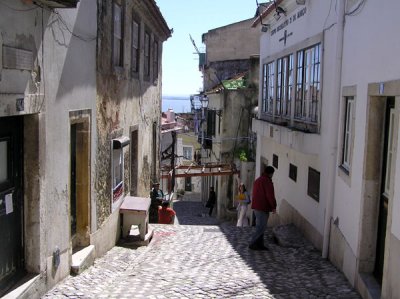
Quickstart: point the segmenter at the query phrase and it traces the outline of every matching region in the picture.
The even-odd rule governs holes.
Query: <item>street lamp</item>
[[[201,121],[204,122],[205,120],[205,110],[207,109],[209,101],[207,95],[203,95],[200,99],[201,104],[202,108],[202,117]],[[204,129],[202,124],[202,148],[204,148],[204,144],[205,134]]]

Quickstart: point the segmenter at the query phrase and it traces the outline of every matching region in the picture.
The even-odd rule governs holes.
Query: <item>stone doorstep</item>
[[[95,247],[94,245],[90,245],[72,255],[71,274],[76,275],[80,274],[81,273],[86,269],[92,265],[93,265],[95,258]]]
[[[37,284],[40,283],[41,275],[37,274],[28,274],[27,276],[23,278],[13,290],[2,297],[0,298],[4,299],[25,298],[25,297],[29,298],[29,295],[27,295],[32,289],[36,290]]]
[[[381,288],[374,277],[370,274],[366,273],[359,273],[358,275],[358,279],[356,283],[356,287],[363,298],[370,299],[380,299],[381,297]]]

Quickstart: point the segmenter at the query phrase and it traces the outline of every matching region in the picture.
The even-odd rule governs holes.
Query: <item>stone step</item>
[[[94,245],[90,245],[80,250],[72,255],[71,274],[73,275],[77,275],[81,273],[86,269],[92,265],[93,265],[95,258],[95,247]]]

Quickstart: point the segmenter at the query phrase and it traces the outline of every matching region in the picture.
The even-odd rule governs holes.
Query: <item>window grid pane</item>
[[[267,90],[267,64],[263,64],[263,76],[262,85],[262,112],[267,112],[267,97],[268,99]]]
[[[304,55],[303,51],[301,51],[297,53],[297,75],[296,86],[295,107],[295,117],[300,118],[302,114],[303,93],[303,66],[304,62],[303,59]]]
[[[114,4],[114,20],[113,41],[114,39],[113,46],[113,59],[114,65],[118,66],[122,66],[123,65],[122,60],[123,55],[122,54],[123,47],[122,40],[123,36],[122,19],[122,8],[119,4],[115,3]]]
[[[295,100],[296,104],[295,117],[303,119],[312,122],[318,122],[318,107],[320,95],[320,43],[310,48],[298,52],[297,55],[298,60],[297,65],[297,75],[296,98]]]
[[[158,42],[156,41],[154,41],[153,48],[153,74],[154,80],[157,80],[158,78],[158,65],[159,61],[158,60],[159,56],[158,51]]]
[[[343,152],[342,165],[345,169],[350,170],[350,158],[351,160],[350,153],[351,143],[352,135],[351,137],[353,106],[354,101],[353,97],[346,97],[345,110],[346,108],[345,115],[344,129],[343,132],[344,133],[343,140]]]
[[[273,107],[274,89],[274,66],[275,68],[274,62],[272,62],[268,64],[268,85],[267,92],[268,90],[267,101],[267,113],[268,113],[272,114],[273,110],[272,111]]]
[[[388,142],[387,153],[386,169],[385,182],[385,192],[388,196],[390,194],[391,174],[392,163],[393,157],[393,142],[394,122],[394,108],[390,109],[390,111],[389,130]]]
[[[144,69],[144,73],[146,76],[150,76],[150,37],[149,33],[146,32],[145,35],[145,47],[144,52],[145,60]]]
[[[139,32],[140,32],[139,28],[139,23],[135,21],[133,21],[132,24],[132,65],[131,67],[133,72],[138,72],[139,70]]]
[[[275,115],[280,116],[281,114],[282,94],[283,84],[282,86],[283,76],[283,62],[284,58],[282,58],[277,60],[277,84],[276,89],[277,87],[277,92],[275,104]]]
[[[291,108],[293,81],[293,54],[292,54],[287,58],[289,59],[288,63],[288,67],[287,86],[286,105],[286,107],[284,111],[284,115],[287,117],[290,117],[291,115]]]

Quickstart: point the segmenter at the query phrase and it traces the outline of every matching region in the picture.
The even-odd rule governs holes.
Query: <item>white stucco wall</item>
[[[328,2],[320,1],[307,1],[305,6],[296,5],[294,1],[286,1],[280,5],[288,11],[286,17],[282,15],[277,22],[272,14],[262,21],[266,24],[270,24],[270,29],[261,36],[260,49],[260,78],[262,78],[262,65],[291,53],[295,56],[297,51],[317,43],[321,43],[322,51],[322,67],[321,71],[322,93],[320,107],[321,111],[320,115],[321,121],[320,132],[315,134],[305,134],[301,132],[293,132],[289,129],[279,126],[274,126],[274,138],[270,139],[270,129],[268,122],[258,121],[255,129],[262,137],[261,153],[257,152],[257,166],[262,155],[272,164],[272,153],[277,154],[279,158],[279,167],[274,176],[275,186],[278,200],[283,198],[291,205],[322,235],[324,227],[326,203],[332,180],[332,163],[337,145],[334,142],[336,134],[333,113],[339,102],[334,96],[335,85],[334,72],[336,61],[336,48],[337,26],[333,25],[337,20],[337,14],[331,10]],[[308,167],[313,168],[320,172],[320,199],[318,203],[307,195]],[[295,184],[288,176],[289,170],[289,162],[298,167],[298,180]],[[259,93],[259,107],[262,107],[261,102],[262,87]],[[283,40],[285,29],[287,36],[285,45]]]
[[[69,202],[70,184],[69,180],[70,174],[70,111],[87,109],[91,109],[91,155],[92,183],[94,178],[94,163],[96,144],[95,134],[96,90],[96,43],[97,25],[92,20],[96,19],[96,11],[97,7],[94,1],[79,2],[77,9],[65,9],[57,11],[74,33],[88,39],[92,38],[92,41],[84,41],[72,36],[68,31],[59,27],[56,22],[50,23],[51,18],[57,18],[53,14],[49,21],[49,26],[44,35],[44,58],[44,65],[43,69],[45,86],[46,102],[46,110],[43,118],[45,135],[40,149],[46,154],[43,163],[45,171],[46,184],[43,191],[43,207],[45,207],[44,224],[46,228],[46,249],[47,255],[51,255],[57,245],[62,253],[70,247],[70,229]],[[95,224],[95,212],[96,204],[92,201],[92,224]]]
[[[351,248],[356,252],[359,238],[359,230],[360,212],[362,201],[362,185],[364,158],[364,151],[366,136],[367,96],[369,83],[390,81],[400,79],[400,61],[396,58],[400,50],[400,40],[392,37],[397,35],[398,22],[397,13],[400,9],[400,2],[393,0],[382,2],[367,1],[360,13],[354,16],[346,16],[342,71],[342,86],[357,86],[356,102],[355,133],[352,165],[351,184],[346,184],[339,176],[336,181],[335,195],[334,218],[339,217],[340,228]],[[393,217],[392,232],[400,239],[400,222],[399,217]],[[396,184],[393,207],[395,212],[399,207],[399,190]],[[399,174],[400,169],[397,161],[395,174]]]
[[[97,17],[97,6],[95,1],[81,1],[76,8],[56,10],[58,14],[32,4],[19,1],[3,1],[0,12],[0,47],[4,46],[31,51],[33,58],[33,70],[18,70],[11,68],[2,68],[0,63],[1,78],[0,83],[0,116],[32,114],[38,114],[38,118],[28,116],[27,123],[38,125],[33,128],[26,128],[25,132],[31,132],[35,137],[25,136],[24,142],[31,146],[34,142],[32,138],[38,137],[38,154],[36,148],[24,147],[25,161],[24,169],[26,182],[24,187],[25,202],[29,203],[25,209],[25,261],[28,272],[47,272],[47,281],[49,285],[69,274],[70,260],[70,205],[69,201],[70,155],[70,111],[83,110],[91,111],[91,145],[91,165],[94,166],[96,142],[95,138],[96,66],[96,43],[97,25],[94,21]],[[15,97],[25,97],[25,110],[20,113],[8,108],[7,100],[15,106]],[[52,274],[52,259],[53,251],[57,246],[62,254],[60,267]],[[39,164],[26,161],[27,157],[39,158]],[[92,203],[92,218],[95,219],[96,205]],[[39,95],[35,101],[28,101],[32,94]],[[76,35],[87,41],[71,36],[71,30]],[[40,170],[28,168],[34,164]],[[94,178],[93,166],[91,178]],[[39,177],[31,178],[32,174]]]

